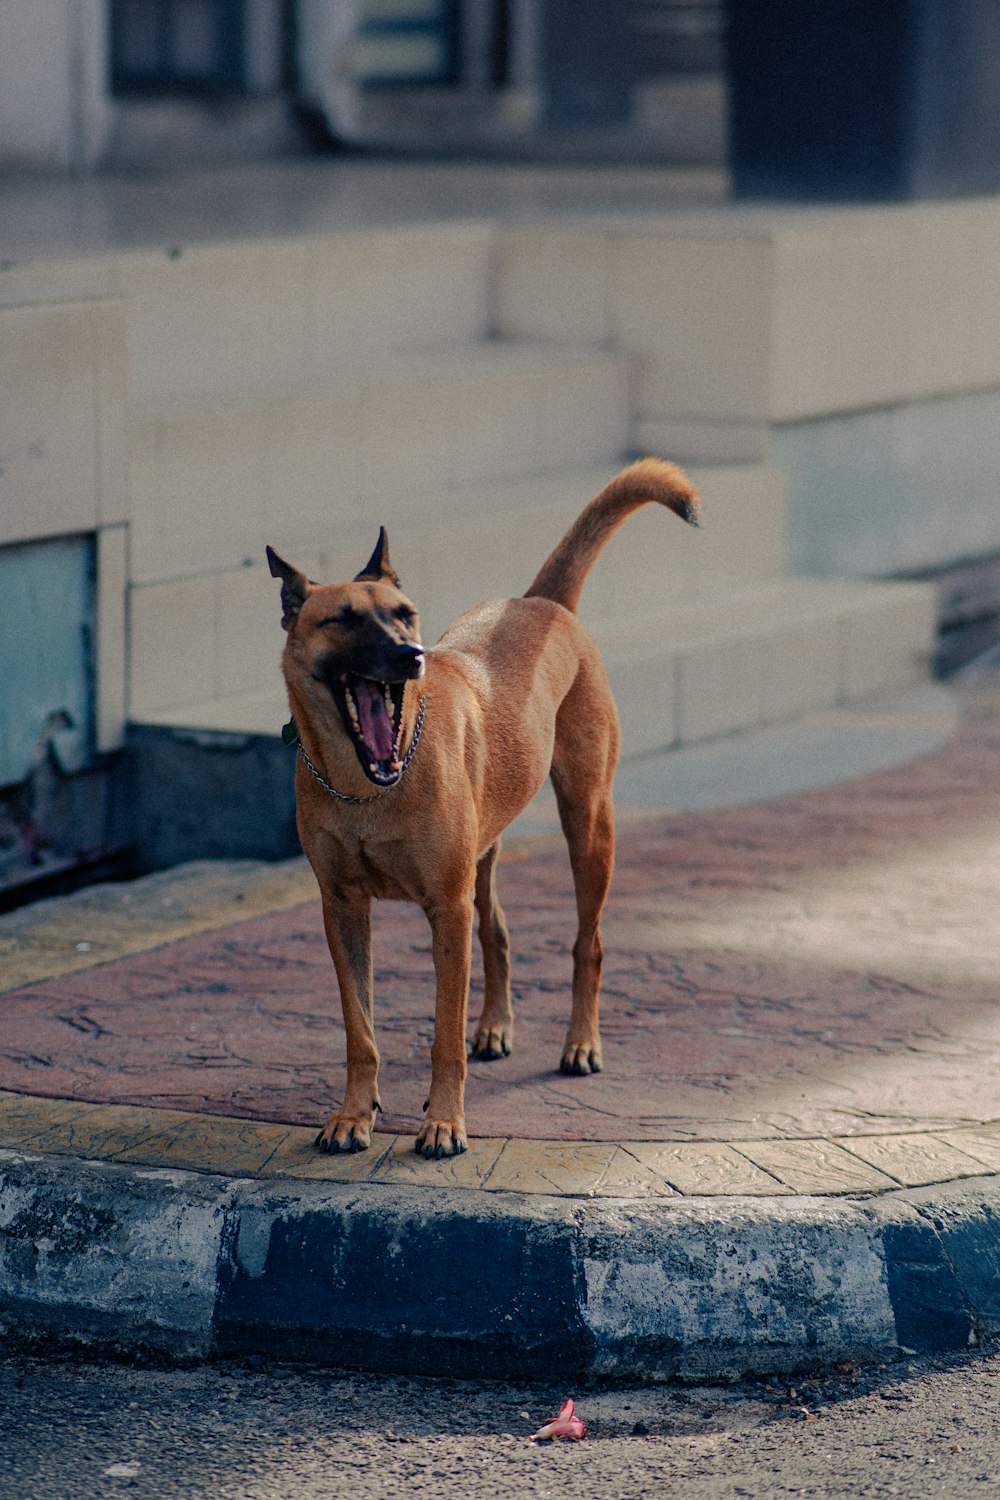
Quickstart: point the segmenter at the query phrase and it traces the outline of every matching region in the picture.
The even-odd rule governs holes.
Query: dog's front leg
[[[429,1158],[461,1153],[467,1148],[464,1118],[464,1092],[466,1072],[466,1026],[471,961],[472,915],[472,898],[468,895],[457,904],[429,906],[427,912],[432,931],[432,944],[436,981],[435,1028],[432,1050],[431,1085],[425,1120],[416,1140],[416,1151]]]
[[[315,1143],[321,1150],[353,1152],[368,1149],[378,1107],[378,1078],[379,1058],[374,1036],[370,898],[359,894],[323,896],[324,927],[339,983],[346,1036],[347,1080],[342,1107],[327,1120]]]

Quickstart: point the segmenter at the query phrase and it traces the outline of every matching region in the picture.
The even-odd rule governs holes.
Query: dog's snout
[[[417,678],[423,676],[425,661],[424,652],[421,646],[408,643],[398,648],[398,659],[400,664],[404,669],[408,677]]]

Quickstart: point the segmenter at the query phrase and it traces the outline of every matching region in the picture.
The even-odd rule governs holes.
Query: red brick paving
[[[501,1062],[471,1064],[467,1101],[469,1133],[568,1139],[735,1139],[929,1129],[1000,1117],[1000,1011],[997,979],[1000,900],[1000,722],[968,723],[947,748],[913,765],[826,791],[731,811],[663,818],[623,833],[605,928],[604,1073],[572,1080],[555,1074],[567,1015],[574,903],[564,850],[541,853],[505,865],[500,886],[512,933],[517,1022],[514,1054]],[[343,1079],[343,1039],[332,971],[316,904],[174,942],[164,948],[26,987],[3,996],[0,1088],[104,1102],[148,1104],[307,1124],[317,1124],[338,1101]],[[433,985],[427,926],[416,909],[384,904],[376,914],[376,1014],[387,1130],[414,1131],[429,1078]]]

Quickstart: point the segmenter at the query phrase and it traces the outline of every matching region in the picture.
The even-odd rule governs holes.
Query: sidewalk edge
[[[143,1169],[2,1151],[0,1161],[0,1334],[8,1345],[53,1344],[127,1355],[149,1353],[180,1360],[255,1354],[421,1375],[599,1379],[724,1378],[964,1348],[1000,1331],[1000,1184],[990,1177],[868,1199],[775,1198],[644,1201],[505,1195],[483,1201],[458,1190],[234,1179],[160,1168]]]

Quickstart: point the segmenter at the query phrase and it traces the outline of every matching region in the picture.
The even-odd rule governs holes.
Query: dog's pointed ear
[[[283,560],[271,547],[267,545],[266,553],[270,571],[272,576],[281,580],[282,627],[288,630],[293,625],[309,592],[309,582],[302,572]]]
[[[386,528],[381,526],[377,543],[370,559],[363,569],[356,576],[354,581],[366,581],[387,582],[399,588],[399,579],[389,561]]]

